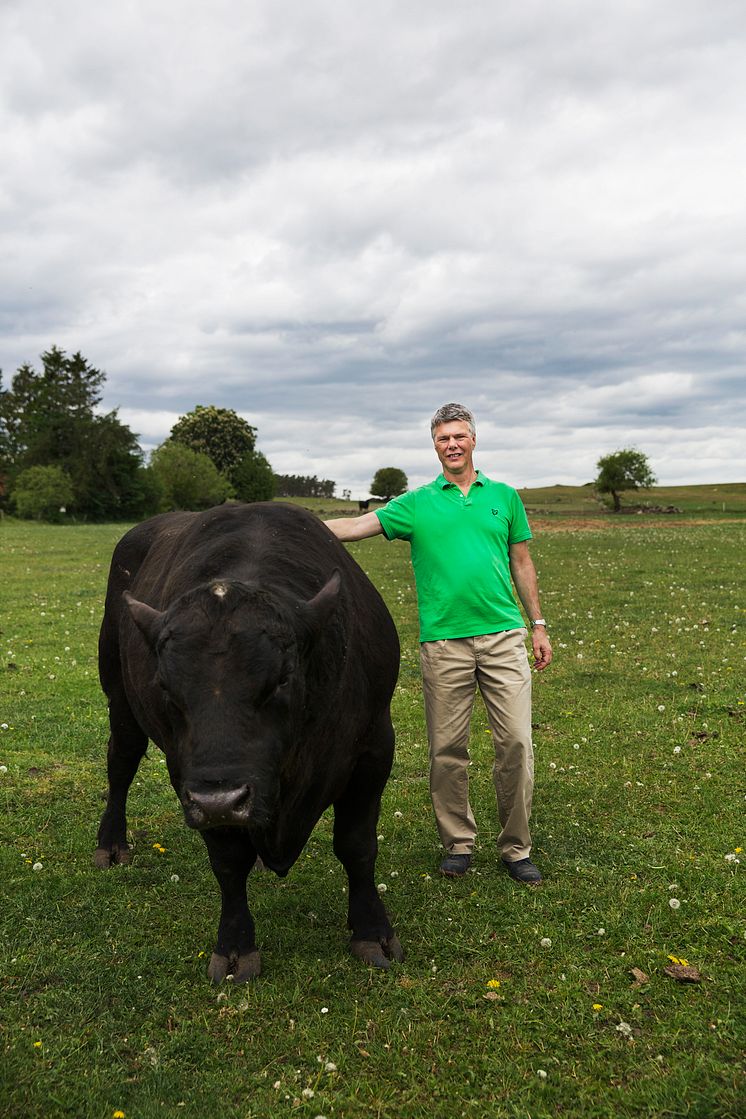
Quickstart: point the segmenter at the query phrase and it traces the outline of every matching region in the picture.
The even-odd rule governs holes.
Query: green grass
[[[387,974],[368,971],[346,953],[344,875],[330,851],[331,821],[325,816],[287,880],[253,874],[250,891],[265,973],[251,986],[212,988],[205,975],[218,915],[217,890],[199,837],[185,828],[159,754],[151,749],[129,800],[135,859],[130,867],[95,872],[91,860],[105,785],[106,711],[96,678],[96,641],[111,550],[123,527],[47,527],[4,520],[0,526],[3,578],[0,650],[0,863],[5,899],[0,915],[0,1113],[10,1119],[198,1116],[225,1119],[276,1116],[401,1119],[468,1117],[652,1116],[736,1119],[746,1108],[744,852],[746,701],[744,686],[743,522],[673,524],[647,518],[608,519],[584,532],[559,520],[532,544],[557,661],[535,684],[536,759],[535,856],[547,878],[538,891],[515,886],[499,868],[487,727],[479,705],[473,723],[473,803],[481,833],[474,870],[464,881],[439,880],[437,843],[427,791],[427,752],[419,682],[415,601],[406,545],[369,540],[351,549],[384,593],[402,636],[402,666],[396,698],[397,758],[382,807],[378,875],[408,958]],[[672,955],[698,967],[702,981],[684,985],[664,974]],[[637,986],[633,967],[649,978]]]
[[[623,511],[637,511],[640,507],[652,516],[670,519],[671,513],[655,513],[655,510],[673,508],[686,517],[711,518],[740,517],[746,514],[746,483],[729,483],[731,484],[664,487],[658,486],[636,492],[630,490],[622,495]],[[544,517],[569,516],[595,517],[610,513],[611,499],[598,497],[593,486],[557,486],[519,490],[529,515]]]

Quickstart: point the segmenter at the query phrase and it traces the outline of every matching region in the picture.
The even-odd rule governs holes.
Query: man
[[[541,883],[541,873],[530,858],[531,840],[529,825],[533,787],[533,754],[531,732],[531,676],[524,641],[527,632],[512,591],[511,579],[532,626],[533,668],[542,672],[552,660],[552,650],[540,607],[536,572],[527,547],[531,534],[522,502],[515,489],[486,477],[472,465],[476,436],[473,414],[460,404],[442,406],[431,420],[431,435],[443,471],[433,482],[398,497],[380,509],[355,518],[343,518],[325,522],[341,541],[357,541],[383,532],[387,539],[409,540],[418,596],[424,700],[430,750],[430,791],[439,834],[446,853],[439,870],[447,877],[461,877],[471,866],[476,828],[468,797],[469,725],[477,686],[485,702],[495,753],[493,772],[501,831],[497,841],[503,863],[514,880],[530,884]]]

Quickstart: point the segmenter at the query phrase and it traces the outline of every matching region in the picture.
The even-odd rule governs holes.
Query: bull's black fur
[[[394,739],[389,707],[398,671],[399,650],[395,628],[381,597],[345,549],[316,517],[297,507],[275,503],[221,506],[203,513],[174,513],[152,518],[127,533],[114,551],[99,645],[100,679],[109,701],[111,734],[108,751],[109,797],[99,830],[97,866],[130,861],[125,814],[127,792],[150,738],[165,751],[171,779],[191,826],[200,828],[221,890],[222,913],[209,975],[217,981],[231,971],[238,980],[259,973],[259,959],[245,893],[246,877],[257,857],[282,876],[292,867],[324,809],[334,804],[334,849],[348,873],[351,950],[367,962],[383,967],[402,953],[375,887],[376,831],[381,795],[392,764]]]

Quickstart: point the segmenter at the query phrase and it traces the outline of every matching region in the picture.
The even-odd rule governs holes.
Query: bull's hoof
[[[114,845],[111,847],[102,847],[96,848],[93,859],[95,867],[105,869],[115,865],[129,865],[131,862],[131,848],[127,845],[122,846]]]
[[[385,970],[390,969],[391,961],[402,962],[404,958],[403,949],[397,936],[393,934],[388,940],[375,941],[371,940],[350,940],[350,953],[370,966]]]
[[[260,952],[256,949],[251,952],[227,957],[216,952],[212,954],[208,969],[208,976],[212,982],[217,984],[228,978],[237,983],[244,983],[259,976],[261,972],[261,961]]]

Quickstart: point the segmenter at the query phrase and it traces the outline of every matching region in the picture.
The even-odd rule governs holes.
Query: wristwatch
[[[540,625],[546,628],[548,623],[542,618],[538,618],[531,621],[531,627],[533,628]]]

